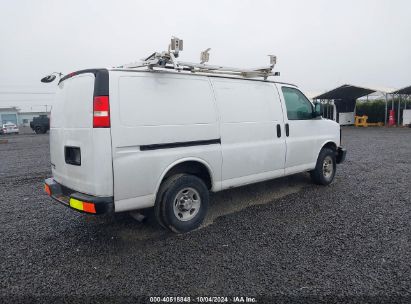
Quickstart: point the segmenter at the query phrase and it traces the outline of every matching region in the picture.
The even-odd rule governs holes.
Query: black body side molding
[[[220,138],[218,139],[205,140],[193,141],[183,142],[165,143],[157,144],[145,145],[141,145],[140,148],[141,151],[145,151],[163,149],[177,148],[184,147],[197,146],[204,145],[221,144],[221,140]]]

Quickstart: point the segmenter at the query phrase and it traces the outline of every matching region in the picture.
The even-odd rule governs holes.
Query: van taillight
[[[109,128],[110,126],[110,120],[109,101],[109,97],[107,96],[96,96],[95,98],[94,96],[93,107],[93,127],[96,128]]]

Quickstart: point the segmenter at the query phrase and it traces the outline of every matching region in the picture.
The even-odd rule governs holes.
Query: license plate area
[[[65,153],[65,162],[68,164],[77,166],[81,166],[81,151],[79,147],[65,146],[64,155]]]
[[[69,204],[70,198],[66,196],[62,196],[64,195],[56,197],[57,200],[64,204],[68,206]]]

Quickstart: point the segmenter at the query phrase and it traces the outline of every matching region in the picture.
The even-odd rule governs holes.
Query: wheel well
[[[336,152],[337,150],[337,145],[333,142],[327,142],[322,148],[322,149],[327,148],[329,148]]]
[[[183,173],[190,174],[194,175],[203,180],[209,190],[212,186],[212,182],[209,170],[208,169],[205,165],[199,162],[195,161],[186,161],[181,163],[177,164],[168,171],[165,176],[164,176],[162,181],[166,180],[169,177],[174,175]]]

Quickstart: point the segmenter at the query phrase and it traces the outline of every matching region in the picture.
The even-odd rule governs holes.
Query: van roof
[[[277,81],[260,79],[241,77],[242,76],[228,75],[222,75],[210,74],[205,72],[201,72],[191,73],[193,72],[183,70],[179,72],[174,70],[175,69],[169,69],[169,70],[162,68],[164,69],[148,70],[149,69],[138,70],[131,68],[112,68],[107,70],[112,71],[134,72],[138,72],[162,73],[176,74],[181,75],[181,74],[193,76],[204,76],[218,78],[239,79],[239,80],[254,81],[266,82],[282,84],[289,85],[294,87],[298,87],[296,85],[289,83]]]
[[[132,72],[138,73],[140,72],[159,73],[163,73],[176,74],[181,75],[181,74],[193,76],[204,76],[218,78],[236,79],[248,81],[255,81],[275,83],[289,85],[294,87],[298,87],[296,85],[289,83],[270,80],[259,79],[251,78],[247,78],[238,76],[228,75],[218,75],[206,73],[202,73],[198,72],[196,73],[192,73],[188,71],[183,70],[179,72],[171,69],[169,70],[165,69],[147,70],[149,69],[140,70],[129,68],[97,68],[93,69],[89,69],[81,70],[74,72],[68,74],[61,78],[59,82],[60,83],[67,79],[77,75],[87,73],[91,73],[96,76],[102,72],[105,74],[109,71]]]

